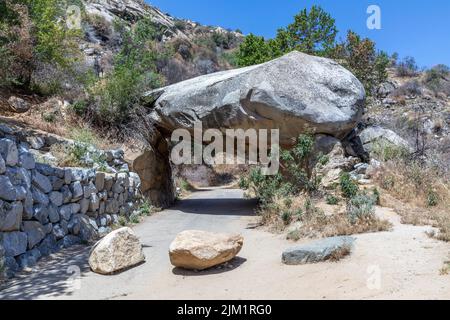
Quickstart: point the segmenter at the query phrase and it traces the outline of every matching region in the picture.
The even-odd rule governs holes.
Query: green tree
[[[310,54],[322,55],[333,47],[337,33],[337,29],[335,25],[335,20],[319,6],[312,6],[309,13],[306,8],[301,11],[294,18],[294,22],[288,25],[286,29],[282,29],[278,30],[277,37],[283,45],[285,53],[287,51],[298,50]]]
[[[264,37],[260,37],[253,34],[249,34],[244,40],[240,46],[237,55],[237,62],[239,66],[243,67],[262,63],[272,59],[271,49],[270,48]]]

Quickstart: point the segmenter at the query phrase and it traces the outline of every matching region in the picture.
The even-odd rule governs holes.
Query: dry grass
[[[430,225],[439,229],[439,232],[433,233],[433,237],[443,241],[450,242],[450,184],[435,170],[412,163],[407,164],[401,161],[394,162],[388,162],[375,174],[374,179],[380,187],[384,189],[389,195],[384,195],[382,204],[388,207],[392,207],[401,217],[401,222],[406,224],[419,225]]]
[[[345,213],[338,213],[328,216],[315,216],[308,220],[307,219],[299,231],[301,237],[327,237],[349,235],[365,233],[388,231],[390,230],[392,226],[390,222],[380,219],[375,216],[372,216],[358,219],[354,222],[350,222],[350,221]]]
[[[440,275],[449,275],[450,273],[450,261],[445,261],[443,266],[440,270]]]
[[[347,256],[350,255],[351,251],[351,246],[349,245],[345,245],[341,247],[334,251],[333,252],[330,257],[329,260],[333,262],[337,262],[341,260]]]

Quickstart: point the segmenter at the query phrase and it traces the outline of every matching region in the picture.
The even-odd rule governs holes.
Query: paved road
[[[101,276],[91,272],[86,262],[89,254],[89,248],[81,247],[70,249],[42,260],[35,268],[34,272],[20,274],[18,279],[11,282],[9,287],[0,291],[0,299],[18,298],[23,299],[56,298],[107,299],[124,297],[145,292],[152,287],[152,283],[164,276],[188,275],[193,273],[177,269],[171,266],[168,255],[168,248],[170,243],[179,232],[190,229],[206,230],[216,232],[235,232],[242,233],[248,225],[255,221],[254,215],[255,201],[244,199],[242,190],[217,188],[202,190],[193,194],[187,199],[179,201],[173,208],[157,213],[133,228],[143,244],[146,263],[117,275],[111,276]]]
[[[285,237],[250,227],[257,220],[253,215],[255,202],[243,199],[241,190],[221,189],[213,189],[194,193],[189,199],[181,201],[173,208],[154,215],[135,227],[135,231],[143,243],[146,262],[132,269],[113,276],[103,276],[90,272],[87,263],[89,248],[75,248],[42,260],[32,274],[22,274],[0,292],[0,299],[212,299],[419,299],[450,299],[450,277],[439,275],[439,270],[449,258],[450,244],[431,239],[424,233],[430,228],[401,225],[398,217],[391,209],[378,207],[377,214],[391,221],[394,226],[393,231],[358,235],[352,255],[337,263],[330,262],[299,266],[286,266],[281,263],[281,252],[287,247],[292,245]],[[171,267],[168,256],[168,246],[177,233],[187,229],[198,229],[225,232],[240,232],[244,237],[244,246],[238,256],[228,266],[200,272],[186,271]]]

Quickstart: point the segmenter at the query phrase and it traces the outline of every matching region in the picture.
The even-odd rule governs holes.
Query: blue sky
[[[390,53],[398,52],[401,57],[410,55],[416,58],[417,63],[421,66],[431,66],[441,63],[450,65],[450,0],[374,0],[370,1],[360,0],[224,0],[145,0],[175,17],[191,19],[206,25],[215,25],[233,29],[241,29],[245,34],[252,33],[268,37],[273,37],[278,27],[284,27],[292,21],[292,17],[301,9],[316,4],[320,5],[335,18],[340,33],[338,37],[344,37],[347,30],[351,29],[376,41],[378,49],[384,50]],[[366,21],[369,16],[366,12],[368,6],[373,4],[378,5],[381,9],[382,30],[369,30],[366,25]]]

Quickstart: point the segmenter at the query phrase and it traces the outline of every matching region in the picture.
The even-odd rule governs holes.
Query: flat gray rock
[[[313,263],[329,260],[333,255],[341,250],[346,249],[351,250],[356,239],[348,236],[341,236],[337,237],[333,237],[322,239],[303,245],[295,246],[284,251],[282,255],[282,263],[290,265],[295,265]]]
[[[193,130],[194,122],[201,121],[204,129],[215,128],[222,130],[230,128],[280,129],[280,144],[290,146],[298,135],[309,131],[326,134],[341,138],[347,135],[356,125],[361,118],[365,99],[365,92],[363,86],[353,74],[332,60],[308,55],[294,51],[286,55],[263,64],[205,75],[146,93],[143,99],[145,106],[152,110],[150,116],[160,128],[170,132],[179,128]]]

